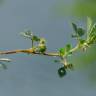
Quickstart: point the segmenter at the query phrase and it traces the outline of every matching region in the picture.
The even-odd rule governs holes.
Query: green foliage
[[[38,49],[38,50],[40,53],[44,53],[46,50],[47,49],[45,45],[41,44],[39,44]]]
[[[29,30],[25,32],[21,32],[20,34],[24,37],[30,39],[32,39],[33,34],[32,34],[30,30]]]
[[[40,41],[40,38],[36,37],[38,36],[33,35],[33,38],[32,36],[31,40],[36,41]]]
[[[87,17],[87,34],[88,36],[90,29],[91,31],[92,23],[93,23],[91,18],[89,17]]]
[[[65,48],[60,48],[59,51],[60,56],[63,57],[65,54]]]
[[[60,48],[59,51],[60,56],[63,57],[66,55],[72,54],[72,52],[70,52],[71,48],[71,46],[72,45],[68,44],[63,48]]]
[[[88,26],[87,29],[88,27],[87,31],[88,30],[87,34],[87,38],[86,42],[88,45],[93,44],[95,44],[96,42],[96,24],[93,24],[92,26],[92,21],[88,16],[87,23],[88,21],[87,27]],[[89,24],[89,27],[88,25]]]
[[[80,43],[80,45],[83,45],[86,41],[82,39],[79,39]]]
[[[60,47],[57,53],[59,54],[55,56],[57,56],[60,57],[59,60],[54,60],[55,63],[59,63],[63,64],[63,67],[61,67],[58,69],[58,73],[60,77],[62,77],[66,75],[67,68],[68,69],[74,70],[73,69],[73,64],[68,62],[67,59],[69,56],[71,54],[78,49],[84,49],[86,51],[85,49],[90,45],[96,43],[96,24],[94,24],[92,25],[93,22],[92,22],[91,18],[87,17],[87,28],[86,32],[87,34],[87,38],[84,39],[83,37],[85,34],[85,30],[83,28],[79,27],[74,23],[72,23],[73,28],[75,33],[71,36],[75,38],[79,41],[77,44],[73,49],[71,45],[72,44],[67,44],[65,47],[61,48]],[[43,38],[41,38],[37,36],[32,34],[31,31],[28,31],[21,33],[24,37],[30,39],[32,41],[32,49],[33,47],[35,51],[33,52],[35,53],[42,54],[46,53],[47,48],[46,45],[46,40]],[[33,44],[35,41],[37,44],[37,46]],[[54,56],[56,55],[52,55]]]
[[[77,35],[77,25],[74,23],[72,23],[73,28]]]
[[[59,48],[59,50],[55,53],[46,52],[47,50],[46,42],[45,38],[42,38],[35,35],[33,35],[31,31],[22,32],[21,35],[22,35],[26,38],[31,40],[32,42],[32,47],[29,49],[21,51],[23,50],[21,50],[17,51],[19,50],[15,51],[17,50],[11,52],[11,51],[4,52],[2,53],[1,51],[1,54],[8,54],[13,53],[24,52],[30,54],[35,54],[44,55],[56,57],[59,57],[59,59],[53,61],[56,63],[60,63],[63,64],[63,67],[61,67],[58,69],[58,73],[60,77],[62,77],[66,75],[66,74],[67,69],[71,70],[69,69],[73,70],[73,63],[71,63],[67,60],[70,60],[67,58],[71,55],[69,54],[74,55],[71,53],[75,52],[78,49],[84,49],[85,52],[87,48],[88,47],[93,44],[96,44],[96,24],[91,24],[93,23],[92,21],[88,16],[87,21],[87,28],[86,32],[87,34],[87,38],[84,39],[85,31],[83,28],[79,27],[74,23],[72,23],[73,28],[75,32],[73,35],[73,37],[74,37],[80,42],[77,42],[76,46],[72,48],[72,45],[70,44],[66,44],[63,48]],[[1,61],[9,61],[9,59],[1,59]],[[4,69],[6,69],[6,68],[5,64],[1,64]],[[34,43],[35,41],[35,45]]]
[[[73,28],[75,32],[75,35],[71,35],[74,37],[81,37],[85,34],[85,30],[82,28],[76,27],[78,26],[74,23],[72,23]]]
[[[23,32],[20,34],[26,38],[30,39],[32,42],[32,49],[33,47],[35,52],[44,53],[46,50],[47,49],[46,44],[46,40],[43,38],[41,38],[35,35],[33,35],[31,31],[25,31],[27,32]],[[35,43],[33,42],[37,42],[37,46],[33,44]]]
[[[95,35],[96,35],[96,24],[94,24],[89,32],[88,38],[89,36],[89,38]]]
[[[34,41],[40,41],[40,38],[37,36],[33,35],[31,31],[29,30],[25,32],[21,32],[21,35],[24,37]]]
[[[40,41],[37,48],[38,52],[43,53],[45,53],[46,49],[47,49],[46,44],[46,40],[44,38],[40,38]]]
[[[82,28],[78,28],[77,31],[78,36],[80,36],[80,37],[84,35],[85,34],[85,30]]]
[[[71,49],[71,45],[69,44],[68,43],[65,47],[66,53],[69,53],[70,49]]]
[[[60,63],[60,60],[54,60],[55,63]]]

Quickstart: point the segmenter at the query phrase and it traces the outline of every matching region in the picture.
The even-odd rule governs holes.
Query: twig
[[[35,55],[33,54],[42,55],[51,56],[60,57],[60,56],[59,52],[44,52],[46,53],[34,52],[35,51],[31,48],[27,49],[20,49],[16,50],[4,51],[0,51],[0,55],[7,54],[12,54],[23,53],[32,54]],[[77,50],[78,48],[79,50],[78,44],[77,46],[71,49],[70,52],[73,52]],[[65,53],[65,55],[64,58],[66,55]]]

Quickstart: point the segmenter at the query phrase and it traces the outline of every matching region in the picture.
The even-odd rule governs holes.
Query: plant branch
[[[29,49],[20,49],[16,50],[4,51],[0,51],[0,55],[7,54],[12,54],[21,53],[34,54],[42,55],[51,56],[59,56],[59,54],[55,52],[45,52],[47,53],[34,52],[35,51],[31,48]]]
[[[0,55],[9,54],[13,54],[22,53],[33,54],[42,55],[51,56],[60,57],[60,56],[59,52],[46,52],[44,53],[36,52],[31,48],[27,49],[20,49],[7,51],[0,51]],[[70,52],[72,52],[72,53],[76,51],[78,48],[79,50],[78,44],[77,46],[71,49]],[[66,54],[65,53],[65,55],[66,55]],[[65,57],[65,56],[64,55],[64,57]]]

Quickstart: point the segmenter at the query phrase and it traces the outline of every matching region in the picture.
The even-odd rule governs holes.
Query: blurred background
[[[83,26],[86,30],[86,17],[89,16],[95,21],[96,11],[95,13],[96,1],[94,0],[0,0],[0,50],[6,50],[21,49],[30,48],[31,46],[31,42],[20,37],[20,32],[22,32],[27,29],[33,30],[31,31],[38,36],[45,37],[47,40],[48,51],[57,51],[58,48],[63,47],[64,47],[64,45],[68,43],[72,43],[74,47],[76,43],[76,41],[70,37],[73,31],[71,23],[74,22],[81,26]],[[71,63],[72,62],[75,66],[74,67],[74,71],[70,71],[66,73],[68,74],[63,78],[59,78],[58,74],[57,73],[58,68],[63,65],[61,65],[53,62],[54,58],[49,57],[24,54],[2,55],[0,57],[5,57],[10,58],[13,60],[12,62],[7,64],[8,69],[6,70],[0,70],[0,96],[54,96],[96,96],[96,70],[95,72],[96,64],[96,58],[95,60],[96,55],[95,46],[92,46],[94,47],[88,49],[86,53],[79,51],[81,52],[76,52],[73,56],[69,58]]]

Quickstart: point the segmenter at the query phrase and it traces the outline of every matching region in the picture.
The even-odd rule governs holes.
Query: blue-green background
[[[54,58],[42,56],[36,56],[24,54],[15,54],[13,55],[6,55],[0,56],[1,57],[7,57],[12,59],[13,61],[10,63],[8,63],[8,69],[6,70],[1,70],[0,73],[0,96],[96,96],[96,87],[91,85],[89,81],[88,77],[84,71],[75,69],[74,71],[68,72],[68,74],[63,78],[59,78],[58,74],[57,73],[58,68],[62,65],[53,63]],[[51,10],[52,6],[59,0],[5,0],[5,1],[0,7],[0,50],[8,50],[17,49],[30,48],[31,44],[31,42],[20,37],[19,33],[27,29],[31,29],[33,33],[42,37],[45,37],[47,40],[48,51],[57,51],[58,47],[62,47],[67,43],[68,43],[72,42],[74,46],[75,42],[70,37],[70,35],[72,31],[71,22],[73,19],[70,17],[59,18],[55,17],[55,14],[51,12],[53,11]],[[71,1],[73,0],[69,0],[67,1]]]

